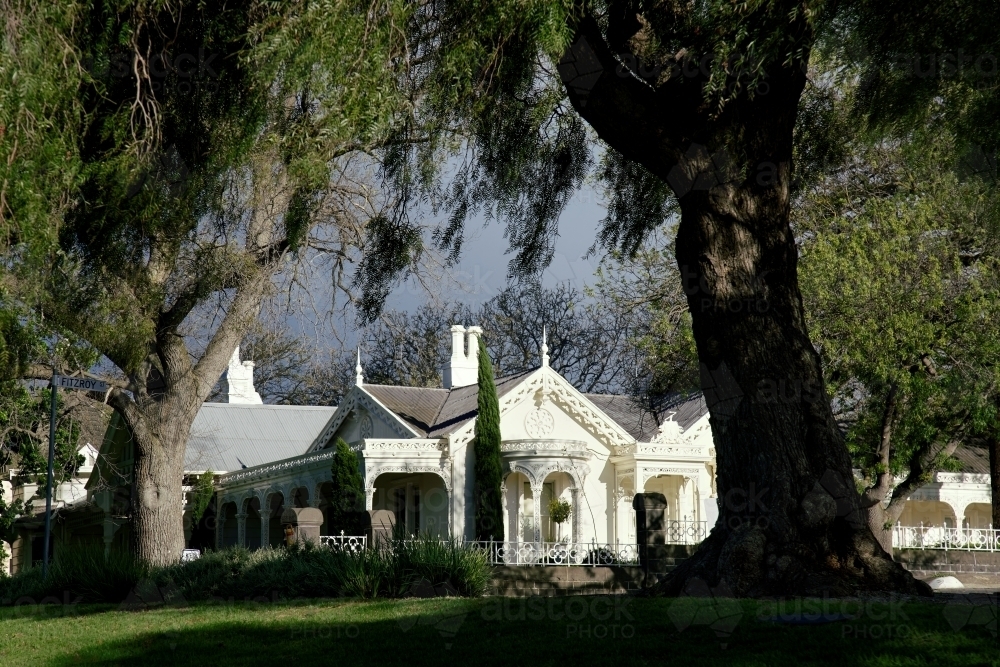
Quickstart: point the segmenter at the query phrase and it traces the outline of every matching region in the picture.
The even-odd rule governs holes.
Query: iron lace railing
[[[338,551],[346,551],[352,553],[359,553],[367,547],[367,536],[346,536],[342,530],[340,535],[320,536],[320,545],[325,546]]]
[[[902,526],[897,524],[893,530],[893,539],[892,543],[894,548],[904,548],[979,551],[1000,551],[1000,529],[990,528],[957,528],[937,526]]]
[[[590,542],[519,542],[481,541],[464,543],[485,552],[491,565],[526,565],[581,566],[638,565],[638,544],[599,543],[595,540]]]

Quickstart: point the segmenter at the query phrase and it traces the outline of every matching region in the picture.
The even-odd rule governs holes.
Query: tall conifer
[[[364,491],[357,456],[342,438],[336,440],[336,454],[333,462],[331,483],[333,496],[329,507],[328,524],[333,534],[337,535],[342,530],[348,535],[362,535],[361,513],[364,509]]]
[[[499,407],[491,360],[482,338],[479,339],[478,374],[478,412],[475,424],[475,527],[478,540],[504,540],[501,494],[502,477],[500,447],[501,440]]]

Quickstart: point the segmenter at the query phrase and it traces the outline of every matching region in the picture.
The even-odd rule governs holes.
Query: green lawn
[[[784,603],[784,608],[760,602],[615,598],[606,596],[567,598],[414,599],[370,602],[335,600],[232,602],[203,603],[128,612],[112,606],[50,605],[0,608],[0,665],[140,664],[187,665],[425,665],[503,665],[522,667],[548,665],[812,665],[1000,665],[995,603],[904,603],[840,601]],[[820,615],[853,617],[825,624],[807,624]],[[778,615],[785,623],[765,619]]]

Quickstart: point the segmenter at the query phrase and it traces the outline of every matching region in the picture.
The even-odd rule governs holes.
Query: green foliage
[[[7,381],[0,384],[0,464],[17,467],[20,474],[41,484],[45,483],[47,472],[47,454],[48,448],[51,388],[33,391],[18,381]],[[83,457],[77,453],[79,447],[80,425],[72,419],[72,415],[58,417],[64,413],[65,396],[61,391],[57,396],[57,423],[55,445],[54,477],[56,484],[72,477],[83,462]]]
[[[551,520],[558,524],[565,522],[569,517],[572,511],[572,505],[567,501],[556,498],[552,498],[549,503],[548,508],[549,516]]]
[[[14,530],[14,523],[20,516],[30,516],[33,508],[30,504],[26,505],[21,499],[8,503],[4,493],[0,491],[0,561],[4,560],[8,555],[6,551],[5,543],[13,543],[17,536]],[[8,574],[6,570],[0,569],[0,579]]]
[[[43,0],[14,0],[4,4],[5,25],[0,43],[0,254],[9,259],[39,260],[55,242],[60,216],[69,206],[67,194],[78,181],[80,168],[78,141],[83,105],[78,93],[87,75],[81,56],[64,38],[78,28],[83,6],[77,2],[47,2]]]
[[[137,587],[154,585],[161,591],[168,591],[179,600],[194,601],[214,598],[233,599],[324,597],[395,598],[409,595],[428,585],[463,596],[478,597],[487,591],[492,574],[485,553],[477,549],[428,539],[389,544],[379,549],[368,549],[353,553],[312,546],[251,551],[238,547],[207,553],[197,560],[161,568],[151,568],[141,563],[128,553],[113,551],[105,557],[102,547],[77,547],[58,551],[47,582],[41,579],[39,567],[0,581],[0,599],[12,602],[25,595],[39,600],[53,594],[60,600],[65,591],[84,602],[122,603]]]
[[[1000,314],[1000,248],[995,241],[1000,222],[1000,200],[993,184],[960,176],[961,154],[947,137],[917,134],[905,142],[854,147],[854,162],[849,170],[821,183],[804,198],[793,217],[801,239],[800,278],[811,335],[821,352],[835,408],[849,425],[847,440],[855,459],[870,478],[880,471],[878,449],[884,425],[886,398],[890,387],[896,387],[897,409],[892,419],[892,456],[888,467],[894,474],[947,469],[947,455],[936,453],[951,441],[970,441],[974,417],[990,407],[997,385],[996,369],[1000,359],[1000,337],[992,324]]]
[[[505,529],[503,521],[501,492],[502,478],[502,464],[500,452],[501,439],[499,406],[491,361],[484,341],[479,338],[477,413],[474,427],[475,439],[474,495],[475,501],[475,530],[478,541],[503,540]]]
[[[193,524],[197,524],[204,515],[215,493],[214,480],[214,473],[210,470],[202,473],[197,479],[192,492],[192,504],[191,517]]]
[[[327,521],[334,535],[342,531],[348,535],[362,535],[364,528],[363,517],[365,497],[359,462],[356,454],[344,440],[338,437],[335,445],[336,451],[332,466],[331,477],[331,496],[328,509]]]
[[[990,0],[974,0],[947,8],[935,2],[909,2],[905,0],[855,0],[842,4],[837,18],[823,34],[823,49],[851,56],[841,59],[843,78],[857,78],[859,91],[853,114],[870,127],[904,138],[911,130],[931,124],[948,130],[956,136],[961,145],[980,145],[990,156],[1000,147],[1000,108],[997,54],[1000,50],[1000,38],[994,28],[1000,21],[1000,5]],[[995,161],[990,170],[996,179]]]

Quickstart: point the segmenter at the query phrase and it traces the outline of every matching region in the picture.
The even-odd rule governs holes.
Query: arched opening
[[[988,503],[970,503],[965,510],[965,518],[964,527],[972,529],[987,529],[991,527],[992,523],[992,506]]]
[[[534,510],[529,477],[520,472],[512,472],[505,478],[507,515],[508,522],[505,528],[505,539],[512,542],[531,542],[535,541],[534,532]]]
[[[245,533],[246,545],[248,549],[259,549],[262,545],[260,502],[256,497],[245,501]]]
[[[421,536],[444,538],[450,536],[449,517],[449,495],[442,478],[435,473],[385,473],[375,478],[372,510],[389,510],[394,512],[397,534],[404,537]]]
[[[292,501],[291,506],[295,508],[305,508],[310,507],[309,500],[309,489],[306,487],[295,487],[291,493],[291,499]]]
[[[542,485],[539,513],[541,524],[542,542],[570,542],[576,538],[572,534],[572,514],[579,511],[575,504],[571,491],[575,486],[573,479],[568,473],[557,471],[547,475]],[[558,521],[561,517],[553,513],[555,502],[570,505],[570,516],[565,517],[562,521]]]
[[[267,545],[272,547],[279,546],[284,542],[284,529],[280,522],[281,515],[284,509],[284,498],[283,493],[277,491],[266,495],[266,505],[267,511],[266,515],[267,521]]]
[[[956,518],[954,509],[947,503],[939,501],[909,500],[906,504],[898,520],[900,525],[906,527],[941,527],[952,528],[956,527]]]
[[[232,501],[223,504],[223,510],[221,514],[223,523],[221,530],[221,542],[220,547],[224,548],[238,544],[238,521],[237,517],[238,511],[236,503]]]

